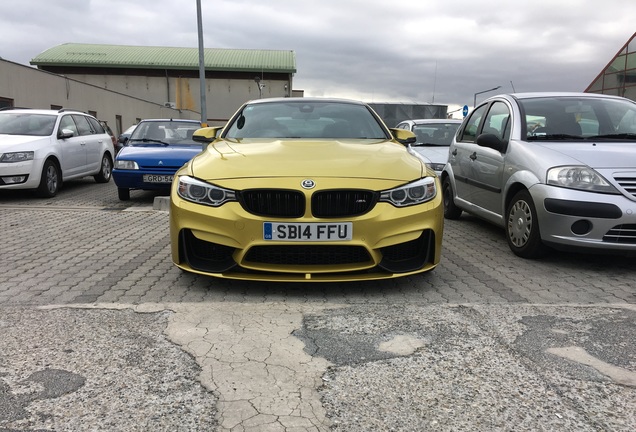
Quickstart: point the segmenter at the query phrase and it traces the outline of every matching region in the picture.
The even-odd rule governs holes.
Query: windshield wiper
[[[573,140],[571,139],[579,140],[584,139],[581,135],[561,134],[541,134],[539,135],[532,135],[527,137],[527,140]]]
[[[165,146],[169,146],[170,144],[157,139],[152,139],[144,138],[142,139],[132,139],[128,141],[133,142],[137,142],[152,143],[156,143],[161,144]]]
[[[636,140],[636,133],[616,133],[614,134],[605,134],[588,137],[586,138],[589,139],[597,139],[602,138],[617,139],[621,139]]]

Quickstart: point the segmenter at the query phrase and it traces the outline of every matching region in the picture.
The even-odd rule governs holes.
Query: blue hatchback
[[[152,119],[141,121],[134,130],[122,149],[117,154],[112,175],[118,190],[119,199],[125,201],[130,199],[130,189],[153,190],[165,190],[168,194],[174,173],[197,154],[203,150],[202,144],[192,140],[192,134],[201,127],[200,122],[193,120]]]

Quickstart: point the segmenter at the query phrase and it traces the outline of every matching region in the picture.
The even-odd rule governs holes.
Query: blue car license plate
[[[143,181],[147,183],[171,183],[173,179],[173,175],[158,175],[147,174],[143,175]]]
[[[294,241],[304,242],[319,241],[345,241],[352,240],[352,222],[330,223],[286,223],[264,222],[263,227],[263,240]]]

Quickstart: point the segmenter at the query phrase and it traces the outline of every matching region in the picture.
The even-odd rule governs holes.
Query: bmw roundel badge
[[[306,189],[310,189],[314,188],[316,184],[315,183],[313,180],[309,179],[306,179],[301,182],[301,184],[302,188]]]

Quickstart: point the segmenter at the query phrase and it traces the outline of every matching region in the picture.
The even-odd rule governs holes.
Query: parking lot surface
[[[0,261],[0,431],[177,430],[260,431],[509,430],[636,431],[636,270],[630,257],[555,253],[539,261],[522,260],[510,253],[502,230],[466,215],[458,221],[446,221],[442,259],[433,273],[381,282],[285,284],[220,280],[182,272],[170,262],[168,212],[155,209],[155,194],[134,190],[128,203],[119,201],[114,183],[98,184],[89,178],[67,184],[57,197],[44,201],[23,192],[0,192],[0,228],[3,234]]]

